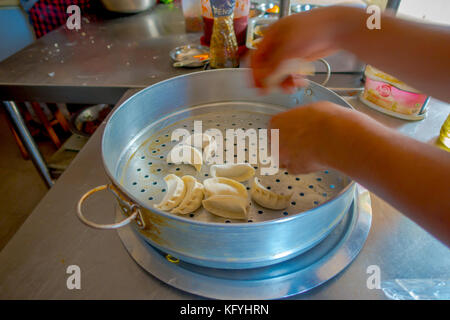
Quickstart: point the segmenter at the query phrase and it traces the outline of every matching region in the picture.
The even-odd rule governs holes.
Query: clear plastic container
[[[185,20],[185,24],[186,32],[201,32],[203,29],[203,22],[202,13],[201,0],[182,0],[181,5],[182,3],[182,9]]]

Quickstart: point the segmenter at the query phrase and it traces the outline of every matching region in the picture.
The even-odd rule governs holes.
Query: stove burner
[[[259,268],[234,270],[209,268],[196,265],[179,260],[153,247],[146,242],[131,225],[118,229],[118,233],[127,250],[136,262],[149,273],[164,282],[176,288],[196,295],[218,299],[277,299],[303,293],[326,282],[335,276],[348,266],[358,254],[365,242],[371,225],[371,202],[369,192],[358,185],[355,198],[347,214],[337,227],[322,241],[316,246],[294,258],[274,265]],[[117,220],[123,219],[123,215],[117,207],[116,214]]]

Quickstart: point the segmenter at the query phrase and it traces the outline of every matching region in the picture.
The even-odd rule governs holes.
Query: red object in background
[[[100,1],[96,0],[40,0],[29,10],[29,15],[37,38],[39,38],[62,25],[65,25],[70,14],[66,13],[67,7],[71,5],[78,5],[80,8],[82,17],[86,17],[88,13],[93,12],[98,8]],[[92,21],[93,17],[89,17],[89,20]]]
[[[235,7],[233,13],[234,13],[233,24],[237,42],[239,47],[239,54],[246,52],[245,42],[246,44],[246,32],[248,23],[248,19],[250,7],[250,0],[235,0]],[[202,45],[209,46],[214,22],[213,15],[210,3],[210,0],[201,0],[202,13],[204,29],[204,34],[201,38]]]

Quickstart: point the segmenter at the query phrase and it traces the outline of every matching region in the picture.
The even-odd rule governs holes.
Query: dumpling
[[[313,63],[305,60],[296,58],[294,59],[286,60],[280,64],[278,68],[268,77],[267,77],[265,81],[265,85],[269,88],[278,86],[281,82],[285,80],[289,75],[294,74],[298,74],[306,76],[307,75],[315,75],[315,67]]]
[[[261,206],[269,209],[280,210],[285,208],[289,206],[289,203],[293,193],[286,195],[278,194],[269,190],[263,186],[255,176],[254,182],[251,187],[250,193],[253,200]]]
[[[202,143],[201,147],[204,148],[209,144],[211,143],[212,139],[212,137],[207,134],[201,133],[195,133],[185,138],[183,142],[188,145],[195,146],[195,147],[199,147],[201,146],[196,146],[195,143],[197,139],[202,141]]]
[[[217,144],[215,140],[210,135],[203,133],[194,133],[186,138],[183,142],[184,143],[192,146],[197,147],[195,144],[196,140],[202,140],[203,159],[208,162],[210,162],[212,157],[216,154]]]
[[[239,164],[233,164],[211,165],[210,172],[213,177],[224,177],[232,179],[240,182],[248,180],[255,175],[255,169],[251,165],[247,163],[241,163]]]
[[[246,199],[248,198],[248,194],[245,186],[238,182],[234,180],[228,178],[220,177],[214,177],[216,178],[211,178],[204,180],[203,185],[204,183],[205,193],[206,197],[208,198],[215,195],[228,195],[242,197]]]
[[[212,163],[213,161],[214,155],[216,154],[217,148],[217,144],[215,140],[211,138],[211,139],[210,143],[206,146],[204,147],[203,152],[203,159],[204,159],[206,163]]]
[[[223,217],[234,219],[244,219],[247,217],[249,201],[248,200],[248,194],[244,185],[232,179],[221,177],[216,177],[214,178],[207,179],[203,182],[204,184],[206,199],[202,201],[203,206],[205,209],[213,214]]]
[[[185,196],[186,190],[185,184],[182,179],[173,174],[168,174],[164,179],[167,185],[167,191],[162,201],[158,204],[154,205],[155,208],[166,211],[169,211],[179,205]]]
[[[193,165],[197,171],[201,171],[202,161],[202,155],[200,151],[196,148],[187,144],[179,143],[172,148],[167,157],[167,163],[181,164],[181,163]]]
[[[226,218],[237,219],[246,219],[248,214],[248,209],[249,203],[247,199],[243,197],[230,195],[214,195],[202,201],[203,206],[205,209],[213,214]]]
[[[198,209],[202,204],[204,193],[204,188],[202,184],[198,182],[195,178],[189,175],[181,177],[184,183],[186,188],[186,192],[184,198],[181,202],[178,207],[175,208],[170,212],[178,214],[187,214],[192,212]]]

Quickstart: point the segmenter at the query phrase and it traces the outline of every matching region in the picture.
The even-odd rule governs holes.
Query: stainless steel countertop
[[[158,5],[151,10],[139,14],[89,23],[83,18],[80,30],[69,30],[64,27],[54,30],[27,47],[0,63],[0,101],[30,101],[68,103],[102,103],[115,104],[126,91],[131,88],[141,89],[159,81],[178,75],[201,70],[193,69],[173,68],[169,56],[169,51],[178,46],[190,43],[199,43],[201,33],[186,34],[181,9],[176,5]],[[349,54],[341,52],[328,59],[334,72],[361,70],[363,64]],[[347,82],[345,86],[354,86],[359,84],[359,76],[345,74],[340,76],[340,83]],[[320,84],[322,76],[318,75],[316,79]],[[323,66],[318,63],[318,69],[323,71]],[[333,87],[334,78],[330,84]]]
[[[139,267],[123,247],[116,231],[109,230],[103,231],[91,229],[81,223],[76,216],[75,208],[78,200],[86,191],[96,186],[109,183],[103,169],[100,151],[101,135],[104,129],[104,123],[96,132],[70,166],[46,195],[20,229],[0,254],[0,299],[192,299],[197,297],[173,288],[158,280]],[[367,267],[374,264],[380,267],[382,281],[394,279],[450,279],[450,250],[385,202],[372,194],[373,222],[367,241],[359,255],[349,267],[333,279],[310,292],[292,297],[292,299],[385,299],[382,290],[367,288]],[[365,107],[355,99],[348,99],[357,109],[402,132],[423,141],[432,141],[437,135],[440,127],[450,110],[450,105],[431,99],[429,113],[426,119],[419,122],[409,122],[392,118]],[[87,201],[85,210],[89,216],[101,223],[111,222],[114,217],[114,198],[108,193],[100,193]],[[81,270],[81,290],[68,290],[66,286],[66,268],[70,265],[78,265]]]
[[[168,55],[169,51],[178,46],[199,41],[200,34],[185,34],[184,19],[181,11],[177,6],[159,5],[152,9],[142,13],[94,22],[82,18],[80,30],[69,30],[63,26],[39,39],[29,46],[0,63],[0,100],[27,100],[47,102],[78,103],[104,103],[115,104],[129,88],[142,88],[172,76],[194,71],[194,69],[173,68]]]

